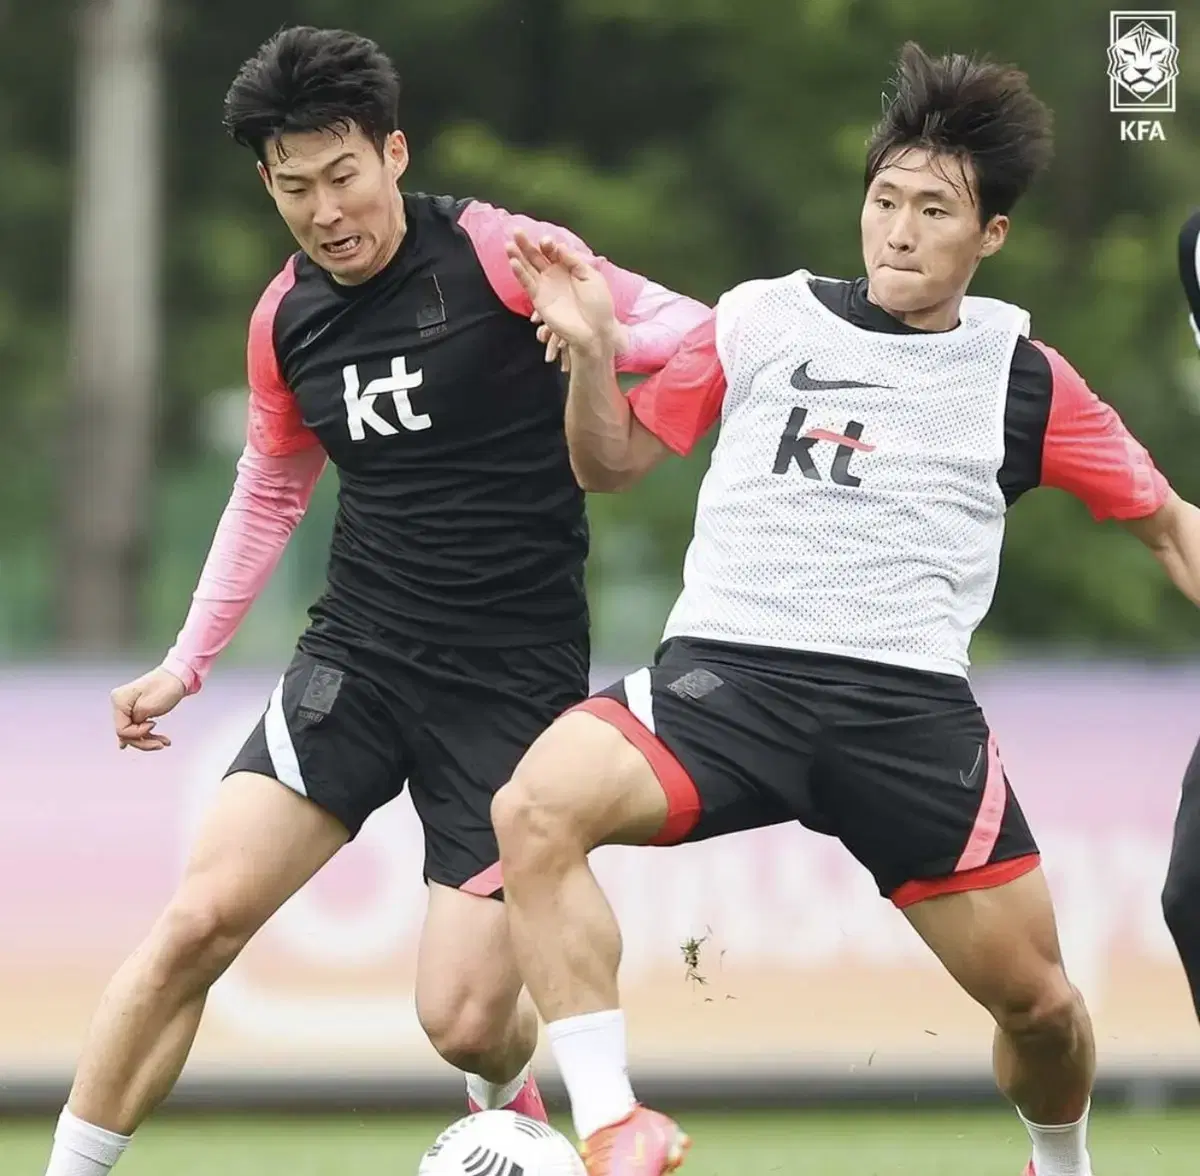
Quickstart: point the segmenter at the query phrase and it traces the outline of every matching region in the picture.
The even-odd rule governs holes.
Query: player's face
[[[321,131],[284,135],[279,142],[267,144],[267,166],[259,165],[260,174],[302,250],[338,281],[347,284],[361,283],[380,271],[393,256],[404,233],[403,205],[397,184],[409,161],[405,138],[399,131],[390,135],[381,154],[372,141],[355,126],[348,132]]]
[[[959,160],[912,148],[896,152],[876,174],[867,193],[861,217],[862,242],[871,299],[900,320],[925,329],[949,329],[957,324],[960,302],[981,259],[1000,249],[1008,229],[1008,218],[998,216],[981,226],[973,168]]]

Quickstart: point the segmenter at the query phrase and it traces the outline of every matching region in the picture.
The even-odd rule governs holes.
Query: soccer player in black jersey
[[[226,127],[256,155],[262,181],[301,247],[266,289],[249,324],[249,433],[234,489],[180,636],[161,666],[113,692],[114,728],[120,745],[153,752],[170,745],[154,722],[195,690],[269,576],[327,461],[336,466],[341,487],[325,592],[309,613],[312,621],[206,820],[177,891],[151,933],[110,982],[93,1022],[51,1156],[47,1176],[103,1176],[180,1073],[200,1021],[208,989],[263,923],[407,783],[425,832],[429,905],[420,948],[415,1002],[420,1020],[437,1051],[465,1072],[471,1108],[507,1107],[545,1118],[529,1068],[538,1029],[509,948],[489,803],[534,737],[588,691],[588,621],[583,577],[587,542],[583,494],[573,473],[564,432],[565,381],[538,341],[530,301],[510,267],[504,250],[515,229],[551,236],[588,256],[610,285],[621,323],[618,368],[657,371],[707,309],[595,256],[571,233],[473,201],[400,193],[409,150],[398,126],[398,81],[393,65],[373,42],[347,32],[295,27],[276,36],[243,66],[226,96]]]
[[[1162,898],[1165,918],[1181,958],[1191,991],[1196,1013],[1200,1018],[1200,744],[1198,744],[1184,775],[1180,803],[1176,819],[1172,849]],[[1181,229],[1178,240],[1179,276],[1185,292],[1191,329],[1200,348],[1200,209],[1189,217]]]

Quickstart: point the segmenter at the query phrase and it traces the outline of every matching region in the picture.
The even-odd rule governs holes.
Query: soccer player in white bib
[[[618,996],[619,929],[586,861],[599,844],[671,844],[792,820],[841,840],[969,994],[995,1017],[995,1078],[1029,1130],[1032,1176],[1092,1176],[1085,1132],[1094,1072],[1094,1037],[1082,998],[1065,973],[1039,853],[967,677],[969,640],[993,599],[1007,507],[1028,489],[1053,485],[1082,499],[1097,519],[1117,519],[1152,549],[1180,589],[1200,604],[1200,512],[1175,495],[1145,450],[1059,353],[1031,338],[1029,316],[1015,305],[966,294],[977,265],[1003,247],[1012,207],[1051,157],[1050,115],[1017,69],[958,56],[933,60],[911,44],[901,52],[893,96],[869,142],[861,228],[866,277],[843,282],[800,271],[735,287],[664,368],[625,399],[613,375],[611,298],[596,272],[553,242],[514,237],[509,258],[555,342],[567,345],[571,378],[566,424],[576,476],[591,490],[622,491],[669,453],[685,453],[719,418],[721,430],[700,492],[683,585],[653,663],[573,708],[539,738],[493,803],[512,938],[522,975],[546,1023],[591,1176],[657,1176],[681,1163],[688,1139],[672,1119],[637,1104],[626,1071],[625,1029]]]

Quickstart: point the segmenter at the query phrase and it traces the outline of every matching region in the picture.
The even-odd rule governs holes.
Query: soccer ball
[[[440,1134],[421,1159],[417,1176],[587,1176],[581,1157],[568,1139],[549,1125],[508,1110],[488,1110],[469,1115],[453,1123]]]

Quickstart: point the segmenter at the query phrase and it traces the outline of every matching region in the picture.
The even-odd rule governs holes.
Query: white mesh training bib
[[[920,669],[966,675],[970,637],[990,606],[999,566],[1006,505],[997,478],[1004,455],[1004,415],[1013,349],[1029,328],[1028,314],[1014,306],[986,298],[965,298],[959,327],[943,333],[895,334],[859,329],[825,307],[809,288],[810,273],[802,270],[782,279],[748,282],[723,296],[717,307],[717,347],[727,381],[720,435],[698,497],[695,533],[684,562],[684,588],[668,619],[664,634],[838,654]]]

